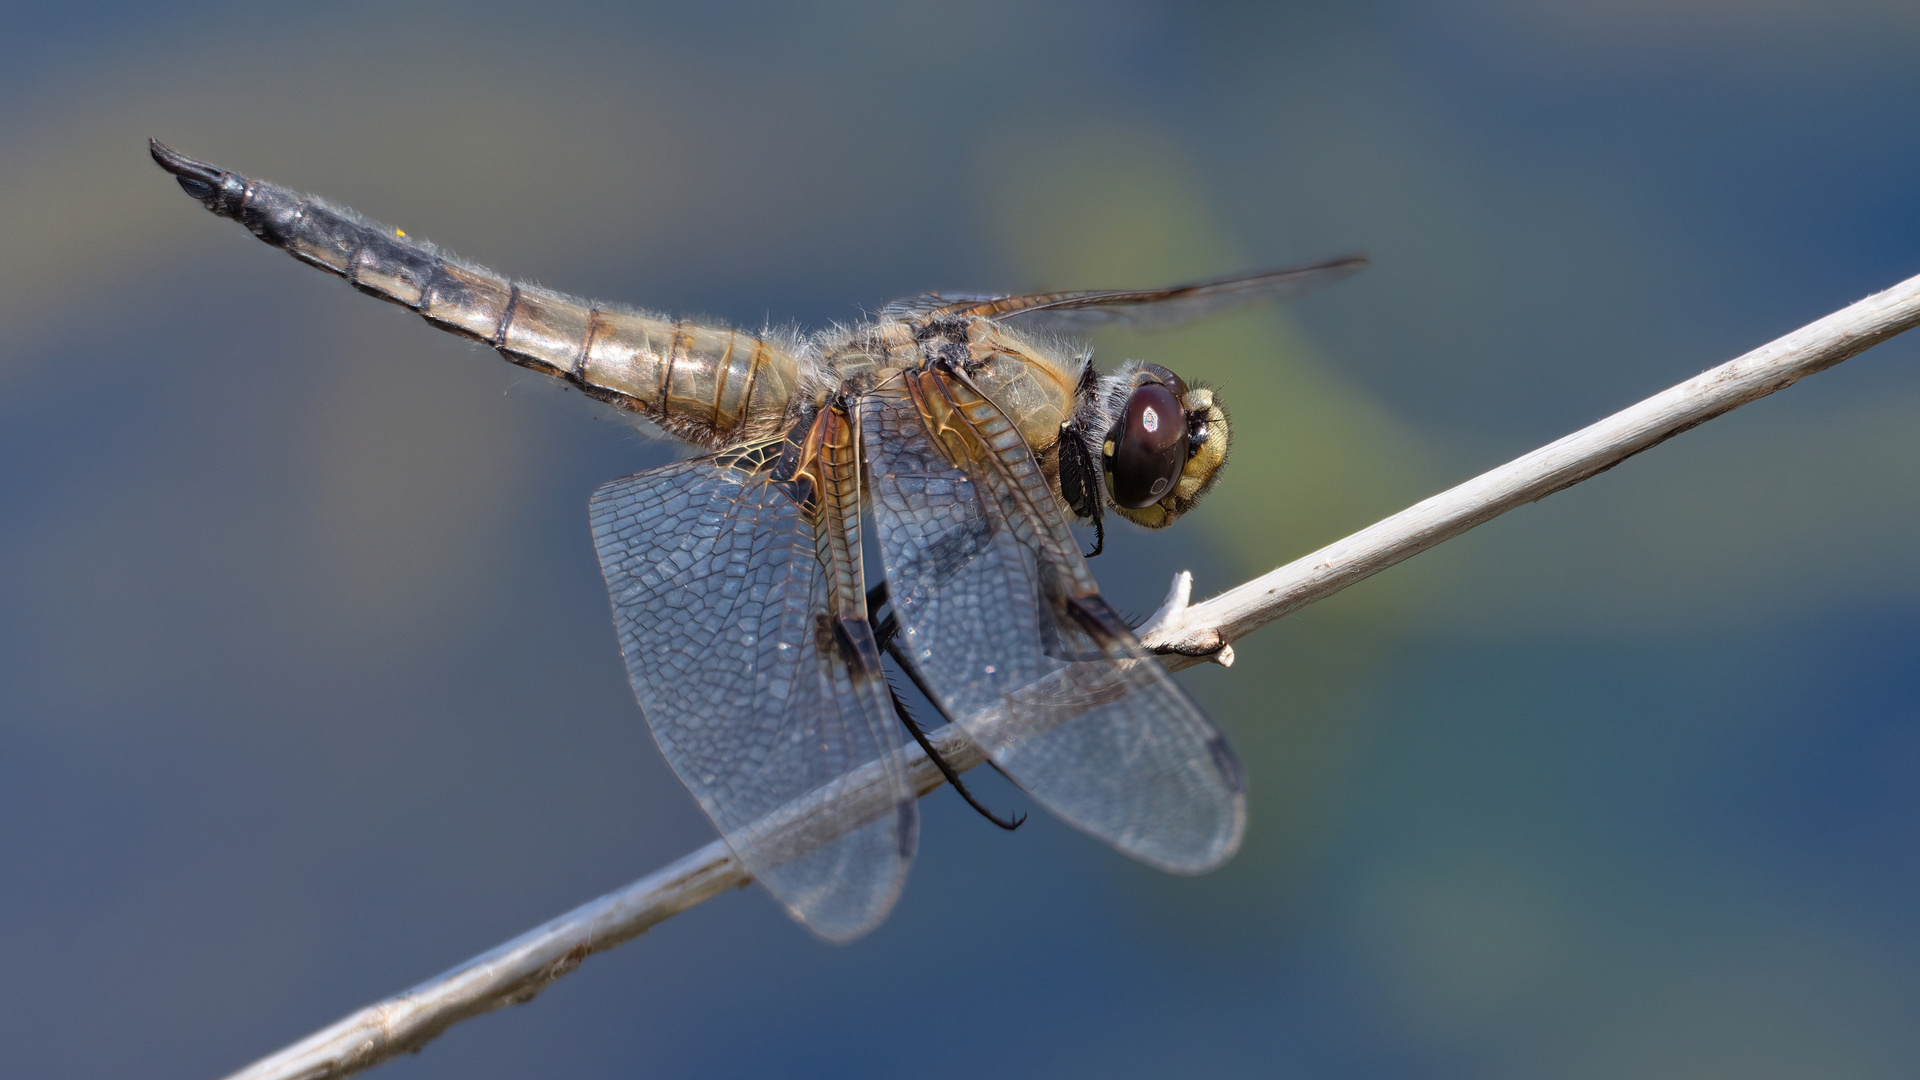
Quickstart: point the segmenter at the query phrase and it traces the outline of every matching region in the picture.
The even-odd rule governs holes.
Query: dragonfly
[[[1155,530],[1191,511],[1217,480],[1230,452],[1230,421],[1216,389],[1135,360],[1102,374],[1073,336],[1110,324],[1162,326],[1296,293],[1359,269],[1360,257],[1168,288],[999,295],[927,295],[889,304],[858,324],[810,334],[736,329],[576,299],[502,276],[325,201],[189,158],[153,141],[150,154],[190,197],[295,257],[625,412],[646,432],[691,444],[703,453],[606,484],[590,497],[591,527],[631,685],[661,752],[744,866],[797,921],[827,941],[852,941],[882,922],[898,898],[918,842],[917,798],[908,784],[906,730],[965,793],[887,680],[884,653],[996,767],[1050,813],[1143,863],[1178,874],[1205,873],[1234,855],[1246,825],[1244,770],[1222,734],[1102,596],[1085,560],[1104,546],[1107,514]],[[869,588],[863,563],[869,521],[885,579]],[[1093,527],[1092,551],[1083,554],[1071,525]]]

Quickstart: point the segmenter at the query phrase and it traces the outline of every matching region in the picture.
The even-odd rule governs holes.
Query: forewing
[[[899,736],[888,703],[850,673],[826,616],[828,579],[816,555],[816,531],[781,487],[772,481],[765,453],[695,458],[638,474],[601,487],[590,502],[593,531],[631,684],[663,754],[749,870],[806,926],[831,941],[855,938],[883,920],[902,886],[916,838],[916,807],[894,748]]]
[[[1276,301],[1331,282],[1359,270],[1367,263],[1363,257],[1351,257],[1323,263],[1153,290],[1106,290],[1044,293],[996,297],[924,297],[896,303],[903,315],[959,315],[1011,320],[1069,333],[1082,333],[1116,324],[1148,328],[1166,327],[1218,314],[1238,307]]]
[[[963,382],[936,372],[919,372],[863,401],[872,502],[891,598],[909,656],[946,711],[1002,770],[1057,816],[1147,863],[1173,872],[1196,873],[1216,867],[1236,850],[1244,827],[1244,783],[1239,764],[1221,734],[1102,600],[1028,446],[992,405]]]
[[[935,292],[894,300],[883,306],[875,315],[882,321],[892,319],[915,320],[962,307],[996,302],[1006,298],[1004,294],[942,293]]]

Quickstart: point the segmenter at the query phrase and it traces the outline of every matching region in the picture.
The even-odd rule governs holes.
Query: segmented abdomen
[[[343,276],[364,292],[415,310],[434,325],[494,346],[507,360],[569,381],[591,396],[643,415],[674,435],[713,449],[779,433],[799,375],[792,354],[769,340],[737,331],[594,307],[580,300],[516,282],[446,256],[433,247],[307,196],[193,161],[155,144],[155,160],[179,178],[183,188],[215,214],[237,220],[262,239],[306,262]]]

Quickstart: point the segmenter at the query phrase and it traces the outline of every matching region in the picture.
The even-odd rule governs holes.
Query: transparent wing
[[[903,318],[928,317],[941,314],[986,317],[998,320],[1022,319],[1023,323],[1068,332],[1085,332],[1107,326],[1165,327],[1214,315],[1239,307],[1276,301],[1342,278],[1366,266],[1366,258],[1355,256],[1312,265],[1151,290],[1108,290],[1040,293],[1012,296],[930,295],[890,303],[882,314]]]
[[[876,314],[879,320],[895,319],[912,320],[972,305],[990,303],[1006,298],[1001,294],[947,293],[934,292],[895,300],[883,306]]]
[[[832,636],[827,579],[816,555],[816,531],[770,474],[771,450],[726,454],[683,461],[607,484],[591,500],[592,527],[631,683],[661,751],[752,874],[801,922],[828,940],[850,940],[883,921],[903,883],[916,840],[916,807],[894,750],[900,729],[883,694],[851,672]]]
[[[925,370],[870,395],[862,403],[873,507],[891,598],[910,657],[947,712],[1001,769],[1056,815],[1150,865],[1181,873],[1200,873],[1222,863],[1236,850],[1244,827],[1244,783],[1240,765],[1220,733],[1100,597],[1030,450],[1004,416],[962,379]]]

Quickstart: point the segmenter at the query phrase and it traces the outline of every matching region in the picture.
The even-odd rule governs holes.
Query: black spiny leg
[[[1104,548],[1104,530],[1102,518],[1101,468],[1087,445],[1078,419],[1061,424],[1058,442],[1058,474],[1061,491],[1072,512],[1078,517],[1090,520],[1096,532],[1095,547],[1083,557],[1090,558],[1099,555]]]
[[[1104,507],[1103,470],[1088,441],[1089,429],[1096,424],[1098,384],[1097,372],[1089,356],[1083,360],[1074,395],[1074,416],[1061,426],[1057,449],[1057,462],[1060,489],[1070,509],[1077,517],[1090,520],[1097,534],[1093,548],[1082,557],[1089,558],[1097,556],[1104,550],[1104,528],[1102,520]]]
[[[1011,831],[1021,826],[1027,818],[1024,814],[1017,814],[1009,821],[998,816],[981,804],[963,784],[958,774],[933,745],[890,681],[888,687],[896,712],[917,743],[942,774],[949,785],[978,813],[1000,828]],[[888,601],[887,585],[883,581],[869,590],[867,597],[868,614],[878,645],[893,657],[902,670],[933,706],[950,723],[936,699],[922,681],[918,673],[895,644],[899,626],[897,619],[890,611],[884,620],[877,618],[877,613]]]

